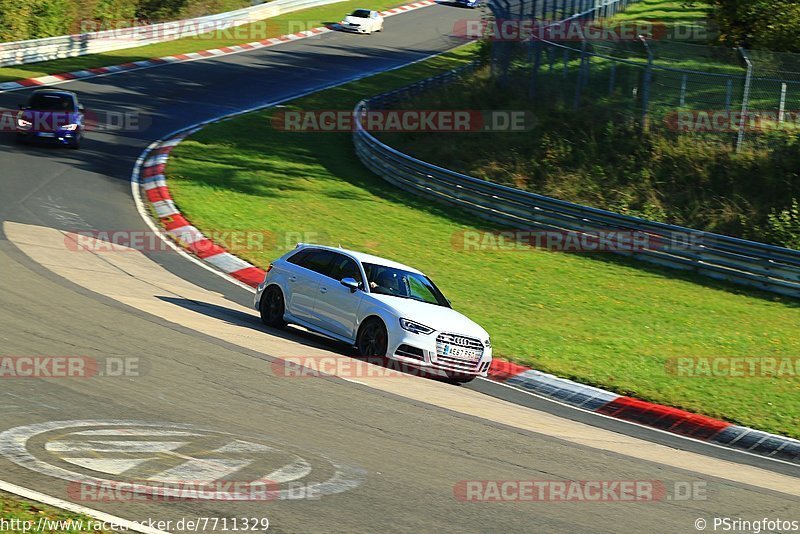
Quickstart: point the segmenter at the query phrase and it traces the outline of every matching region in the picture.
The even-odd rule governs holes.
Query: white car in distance
[[[356,9],[350,14],[345,16],[340,25],[342,29],[358,33],[371,34],[375,32],[383,31],[384,19],[377,11],[364,9]]]
[[[482,327],[452,308],[449,301],[426,275],[411,267],[364,253],[318,245],[299,244],[296,248],[270,264],[264,280],[258,287],[254,305],[266,326],[279,327],[292,323],[355,346],[362,357],[386,357],[433,373],[455,383],[469,382],[477,376],[486,376],[492,360],[492,349],[489,335]]]

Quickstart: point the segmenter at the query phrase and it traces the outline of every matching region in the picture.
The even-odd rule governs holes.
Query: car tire
[[[266,326],[277,328],[283,328],[287,324],[283,317],[285,312],[285,304],[283,294],[279,287],[272,285],[265,290],[260,302],[259,308],[261,320]]]
[[[476,378],[476,375],[469,375],[457,373],[452,373],[448,372],[446,377],[444,380],[449,383],[454,384],[464,384],[468,383],[472,381]]]
[[[383,321],[375,317],[364,321],[359,329],[356,341],[356,346],[359,356],[364,357],[386,357],[388,349],[388,333]]]

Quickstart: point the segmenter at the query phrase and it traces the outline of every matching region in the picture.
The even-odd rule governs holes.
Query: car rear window
[[[368,10],[359,9],[354,11],[351,16],[359,18],[369,18],[370,16],[370,11]]]
[[[37,94],[32,96],[28,104],[31,109],[38,111],[75,111],[75,108],[73,98],[67,95],[55,94]]]

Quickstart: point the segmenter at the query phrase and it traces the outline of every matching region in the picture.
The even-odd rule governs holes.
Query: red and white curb
[[[564,379],[504,360],[495,359],[488,372],[491,380],[573,407],[697,440],[703,441],[794,464],[800,464],[800,441],[681,410],[636,399]],[[263,280],[267,272],[228,252],[205,236],[182,215],[171,197],[164,172],[170,153],[184,139],[211,123],[248,112],[244,111],[209,121],[183,131],[153,145],[146,152],[141,167],[134,172],[133,185],[141,187],[161,226],[175,243],[203,266],[224,275],[246,287],[256,288]],[[395,8],[397,13],[403,12],[403,8]],[[251,111],[270,106],[262,106]]]
[[[164,170],[170,153],[184,138],[198,130],[191,130],[161,143],[151,150],[143,164],[140,173],[140,181],[141,187],[160,224],[171,238],[182,248],[216,269],[251,287],[256,287],[263,279],[265,275],[264,271],[231,254],[210,240],[187,221],[177,208],[170,194],[164,174]]]
[[[489,371],[490,377],[494,380],[570,406],[698,440],[707,442],[790,463],[800,464],[800,441],[790,438],[768,433],[685,411],[636,399],[553,376],[507,361],[495,360]]]
[[[694,439],[708,442],[791,463],[800,464],[800,441],[760,431],[678,409],[643,401],[561,378],[504,360],[495,359],[489,370],[489,379],[574,407]],[[140,175],[141,186],[159,221],[170,237],[184,249],[219,271],[250,287],[256,288],[265,278],[265,271],[233,255],[207,238],[181,214],[170,195],[164,171],[170,153],[182,140],[200,129],[195,127],[155,146],[144,161]]]
[[[307,30],[253,42],[188,53],[167,56],[109,66],[88,69],[0,83],[0,93],[16,91],[34,87],[55,85],[93,78],[173,64],[226,56],[270,47],[284,43],[315,36],[335,31],[327,27],[319,27]],[[435,0],[420,0],[420,1],[398,7],[381,12],[381,16],[388,17],[430,6],[435,4]]]

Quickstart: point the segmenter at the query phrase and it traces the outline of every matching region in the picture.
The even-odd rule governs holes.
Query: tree
[[[720,33],[718,40],[721,44],[779,51],[800,52],[800,42],[797,37],[800,26],[800,0],[700,0],[712,7],[712,17],[719,27]]]

